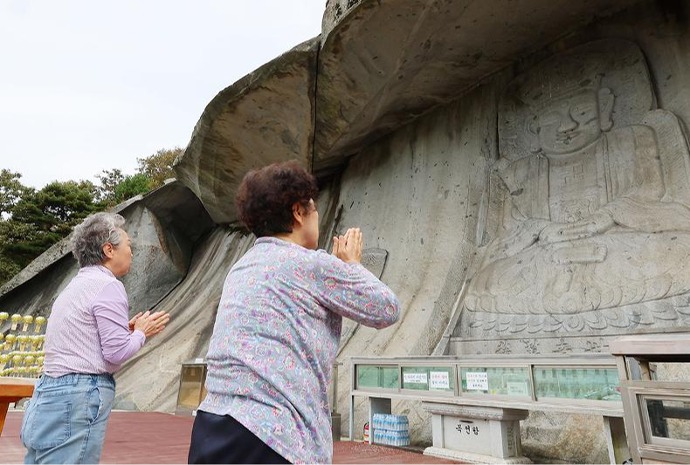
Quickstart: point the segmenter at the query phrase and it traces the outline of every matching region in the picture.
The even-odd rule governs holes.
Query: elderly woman
[[[24,463],[98,463],[102,450],[106,428],[115,393],[113,374],[144,345],[146,338],[161,332],[169,320],[169,315],[164,312],[138,314],[128,322],[129,309],[128,298],[123,285],[118,279],[128,273],[132,260],[131,241],[123,228],[125,220],[122,216],[110,213],[97,213],[88,217],[74,229],[72,240],[73,253],[80,265],[80,270],[54,302],[46,330],[44,373],[38,381],[23,420],[21,438],[27,450]]]
[[[207,357],[208,371],[206,380],[207,396],[197,411],[192,433],[189,457],[190,463],[330,463],[332,458],[332,438],[327,391],[339,341],[343,316],[371,327],[382,328],[393,324],[399,317],[399,303],[393,292],[360,264],[362,249],[362,232],[352,228],[343,236],[333,238],[333,255],[316,249],[319,235],[319,217],[314,201],[318,193],[315,178],[294,161],[272,165],[247,174],[240,185],[236,199],[240,220],[258,237],[254,245],[231,269],[225,281]]]

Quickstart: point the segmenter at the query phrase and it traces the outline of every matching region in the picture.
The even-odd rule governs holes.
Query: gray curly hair
[[[79,263],[80,267],[99,265],[103,263],[106,257],[103,252],[103,247],[106,243],[110,243],[117,248],[122,239],[121,230],[126,220],[119,214],[104,212],[100,212],[91,215],[84,219],[83,222],[75,227],[71,241],[72,253]]]

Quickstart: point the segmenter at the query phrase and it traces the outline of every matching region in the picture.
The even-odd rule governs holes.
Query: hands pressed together
[[[363,234],[359,228],[349,228],[344,235],[334,236],[333,241],[332,254],[347,263],[360,263],[361,261],[363,245]]]
[[[170,315],[166,312],[162,311],[152,312],[148,311],[144,313],[138,312],[129,322],[129,327],[130,331],[139,330],[143,332],[147,338],[151,337],[161,332],[166,326],[170,319]]]

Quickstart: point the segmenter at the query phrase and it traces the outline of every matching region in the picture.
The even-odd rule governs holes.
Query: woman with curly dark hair
[[[330,463],[332,459],[332,438],[327,394],[344,316],[371,327],[382,328],[393,324],[399,318],[399,302],[391,290],[361,265],[362,233],[358,228],[349,229],[345,235],[334,237],[332,255],[318,249],[319,217],[314,201],[318,192],[315,178],[295,161],[274,164],[246,174],[235,197],[240,220],[257,238],[255,244],[231,269],[225,281],[207,357],[206,398],[198,409],[192,433],[189,463]]]

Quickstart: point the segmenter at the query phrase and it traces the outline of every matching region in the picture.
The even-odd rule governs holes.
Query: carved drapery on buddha
[[[687,295],[690,290],[690,153],[680,122],[671,112],[655,108],[655,100],[644,56],[634,43],[618,40],[600,40],[574,48],[543,61],[510,83],[499,105],[499,160],[493,165],[490,194],[498,221],[490,234],[481,265],[469,285],[457,334],[470,337],[488,333],[539,334],[574,332],[612,334],[620,329],[690,320]]]

